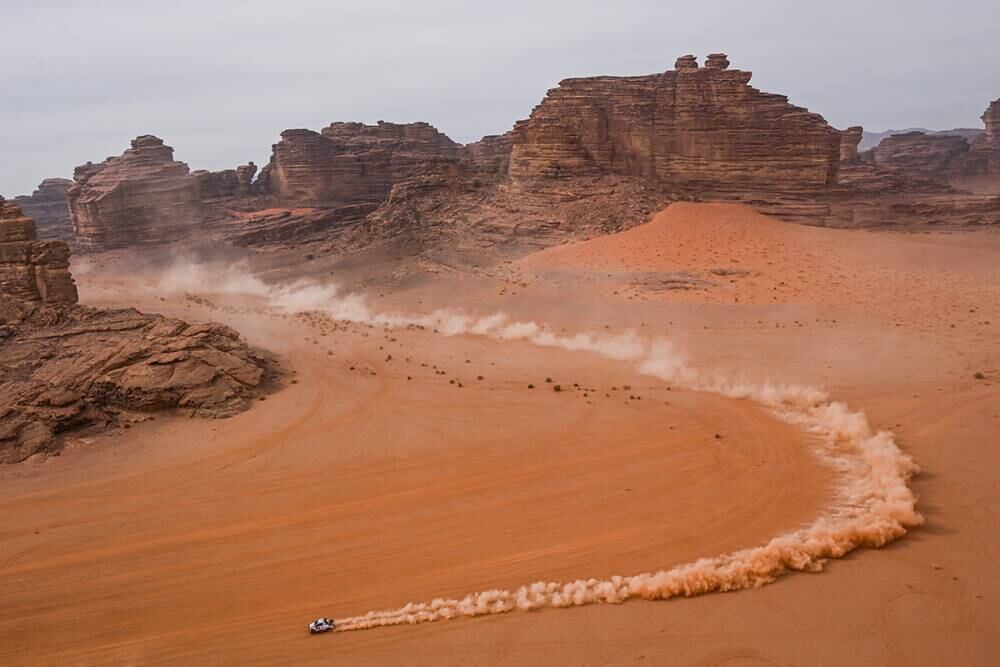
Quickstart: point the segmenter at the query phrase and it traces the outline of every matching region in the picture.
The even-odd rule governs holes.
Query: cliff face
[[[607,174],[641,178],[666,188],[683,187],[713,190],[804,191],[820,189],[835,183],[840,156],[841,135],[820,116],[788,103],[786,96],[764,93],[748,85],[752,73],[728,69],[728,61],[723,54],[712,54],[701,68],[691,55],[678,59],[675,69],[661,74],[633,77],[599,77],[563,80],[533,111],[529,119],[517,123],[511,137],[510,176],[518,182]]]
[[[26,216],[31,217],[36,224],[38,238],[43,239],[71,240],[72,236],[72,229],[69,210],[67,193],[73,182],[67,179],[58,178],[44,179],[35,191],[29,196],[18,196],[13,200]]]
[[[303,129],[285,130],[280,142],[274,145],[266,176],[261,175],[270,192],[280,201],[302,206],[343,206],[384,201],[394,184],[457,158],[460,146],[426,123],[399,124],[380,122],[376,126],[357,123],[334,123],[319,132]]]
[[[105,249],[173,241],[195,228],[202,222],[203,214],[197,179],[191,175],[186,164],[173,160],[173,149],[154,136],[144,135],[133,140],[131,148],[118,157],[112,157],[99,164],[88,163],[75,169],[73,186],[68,191],[69,204],[75,236],[81,247]]]
[[[69,270],[69,248],[63,241],[37,240],[34,221],[22,214],[19,208],[0,199],[0,295],[28,303],[75,303],[77,299],[77,290]]]

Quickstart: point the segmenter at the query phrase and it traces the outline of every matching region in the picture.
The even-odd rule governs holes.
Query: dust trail
[[[622,602],[632,598],[653,600],[762,586],[791,571],[821,571],[826,559],[840,557],[859,547],[880,547],[896,539],[924,520],[915,509],[916,499],[906,483],[919,469],[897,446],[890,431],[873,432],[865,415],[813,387],[739,381],[720,371],[703,371],[690,366],[670,341],[663,339],[648,341],[631,332],[620,335],[583,333],[571,336],[557,335],[538,323],[510,321],[503,313],[478,318],[446,309],[419,316],[373,312],[360,295],[342,294],[336,287],[306,281],[272,287],[238,266],[225,275],[200,275],[204,269],[192,264],[169,272],[160,283],[161,290],[212,287],[212,291],[249,294],[265,298],[271,307],[291,312],[318,311],[335,318],[391,327],[416,324],[433,328],[446,335],[472,334],[501,339],[520,339],[542,346],[584,351],[635,364],[641,373],[691,389],[757,402],[783,420],[820,437],[820,457],[840,471],[840,484],[835,503],[809,527],[775,537],[765,544],[655,572],[561,583],[540,581],[512,590],[491,590],[469,594],[460,599],[438,599],[336,620],[337,629],[343,631],[539,609]]]

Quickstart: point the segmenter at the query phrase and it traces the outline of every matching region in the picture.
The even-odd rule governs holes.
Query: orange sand
[[[796,575],[758,590],[657,603],[638,602],[310,637],[304,627],[313,616],[350,614],[489,587],[648,570],[749,546],[814,519],[828,501],[833,475],[810,454],[808,438],[747,402],[683,392],[635,375],[628,366],[588,355],[473,338],[339,326],[319,318],[259,315],[206,290],[216,307],[139,290],[134,277],[86,275],[81,292],[93,304],[129,304],[195,319],[222,319],[283,354],[298,381],[237,418],[220,421],[160,419],[72,447],[63,456],[40,463],[0,468],[0,663],[284,663],[457,664],[808,663],[991,664],[998,650],[1000,585],[992,574],[1000,548],[995,470],[1000,461],[1000,366],[998,356],[1000,241],[995,233],[906,235],[804,228],[767,219],[739,206],[675,204],[649,224],[621,234],[540,252],[514,265],[525,286],[511,299],[495,280],[439,283],[390,298],[396,304],[446,303],[486,312],[498,308],[572,330],[631,327],[680,339],[697,364],[822,384],[896,433],[926,472],[915,483],[928,525],[885,550],[858,552],[817,576]],[[751,272],[698,290],[620,289],[623,272],[708,271],[722,266]],[[556,393],[544,383],[545,376],[580,389]]]

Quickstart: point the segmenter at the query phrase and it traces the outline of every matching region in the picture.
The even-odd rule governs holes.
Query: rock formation
[[[254,177],[257,172],[257,167],[252,161],[245,165],[241,165],[236,168],[236,190],[235,194],[238,196],[249,194],[253,191],[254,181]]]
[[[74,183],[68,194],[74,232],[78,244],[84,248],[105,249],[168,242],[175,240],[196,228],[202,222],[203,212],[197,178],[191,175],[186,164],[173,160],[173,149],[154,136],[144,135],[133,140],[131,147],[120,156],[110,158],[99,164],[87,163],[74,171]]]
[[[322,130],[286,129],[259,175],[253,163],[224,171],[190,173],[156,137],[139,137],[122,157],[79,168],[70,194],[74,225],[84,247],[113,247],[175,239],[200,223],[202,234],[240,245],[289,249],[301,243],[326,243],[329,251],[393,239],[412,248],[448,245],[461,236],[487,247],[546,245],[572,236],[611,232],[641,222],[645,213],[679,199],[740,201],[787,220],[812,224],[856,225],[859,220],[911,225],[919,222],[920,197],[935,196],[932,208],[945,218],[950,197],[960,224],[994,223],[994,202],[967,197],[990,194],[998,185],[997,103],[984,115],[988,128],[970,149],[963,137],[971,131],[905,134],[888,138],[877,149],[858,154],[863,128],[834,129],[819,115],[790,104],[786,96],[762,92],[750,86],[751,73],[732,69],[725,53],[710,54],[701,67],[694,55],[679,56],[673,70],[645,76],[575,78],[563,81],[509,132],[462,147],[427,123],[333,123]]]
[[[964,137],[950,135],[928,134],[921,132],[909,132],[888,137],[871,151],[871,160],[877,165],[931,178],[939,177],[944,183],[948,180],[947,176],[964,158],[969,151],[969,145]]]
[[[201,202],[232,197],[237,194],[237,175],[235,170],[230,169],[214,172],[203,170],[198,170],[191,173],[196,182],[198,197]]]
[[[273,372],[270,361],[249,349],[234,330],[219,324],[189,324],[182,321],[132,310],[103,310],[65,305],[32,306],[0,295],[0,463],[19,462],[34,454],[58,452],[65,432],[88,426],[108,426],[124,415],[169,410],[182,414],[207,417],[228,416],[246,409]]]
[[[959,136],[963,137],[971,144],[978,136],[982,134],[983,130],[974,128],[955,128],[947,130],[930,130],[926,128],[907,128],[905,129],[892,129],[881,132],[864,131],[859,147],[859,151],[867,151],[877,146],[885,139],[891,136],[899,134],[906,134],[912,132],[920,132],[933,135],[940,135]]]
[[[248,195],[255,192],[253,178],[257,171],[256,165],[252,162],[235,168],[214,172],[203,170],[193,171],[192,175],[196,182],[199,199],[204,203],[215,200]]]
[[[985,129],[982,140],[984,144],[995,145],[1000,143],[1000,98],[992,102],[981,117],[985,125]]]
[[[841,132],[840,154],[840,160],[841,164],[857,160],[859,152],[858,148],[863,136],[863,128],[860,126],[853,126],[846,129]]]
[[[373,125],[337,122],[319,132],[303,129],[286,130],[281,135],[281,141],[274,145],[266,180],[270,192],[281,202],[301,206],[342,206],[367,203],[376,204],[384,200],[395,183],[458,158],[459,145],[426,123],[399,124],[383,122]]]
[[[72,229],[69,210],[67,193],[73,182],[67,179],[58,178],[44,179],[35,191],[29,196],[17,196],[14,201],[27,217],[31,217],[36,223],[38,239],[55,239],[67,241],[72,240]]]
[[[220,324],[194,324],[131,310],[98,310],[77,305],[76,287],[68,269],[69,247],[62,241],[36,241],[33,220],[22,215],[18,208],[0,199],[0,463],[18,462],[34,454],[58,451],[61,445],[60,434],[75,428],[113,423],[118,413],[169,410],[200,416],[227,416],[245,409],[277,371],[272,361],[249,349],[236,332]]]
[[[675,70],[647,76],[568,79],[559,83],[534,110],[529,119],[517,123],[511,137],[510,175],[514,181],[528,184],[580,176],[615,175],[643,179],[665,189],[705,191],[816,191],[836,183],[842,136],[819,115],[789,104],[786,96],[764,93],[748,85],[752,73],[728,69],[728,59],[722,54],[713,54],[701,69],[691,55],[679,58]]]
[[[992,102],[982,116],[986,130],[974,140],[965,159],[953,170],[952,179],[957,185],[974,190],[1000,194],[1000,99]]]
[[[0,199],[0,294],[28,303],[75,303],[77,299],[77,290],[68,268],[70,252],[66,242],[50,240],[36,240],[35,222],[22,214],[19,208]]]

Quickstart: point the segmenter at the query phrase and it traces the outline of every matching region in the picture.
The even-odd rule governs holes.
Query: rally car
[[[335,628],[334,620],[323,617],[317,619],[309,624],[309,630],[311,634],[318,634],[333,631]]]

